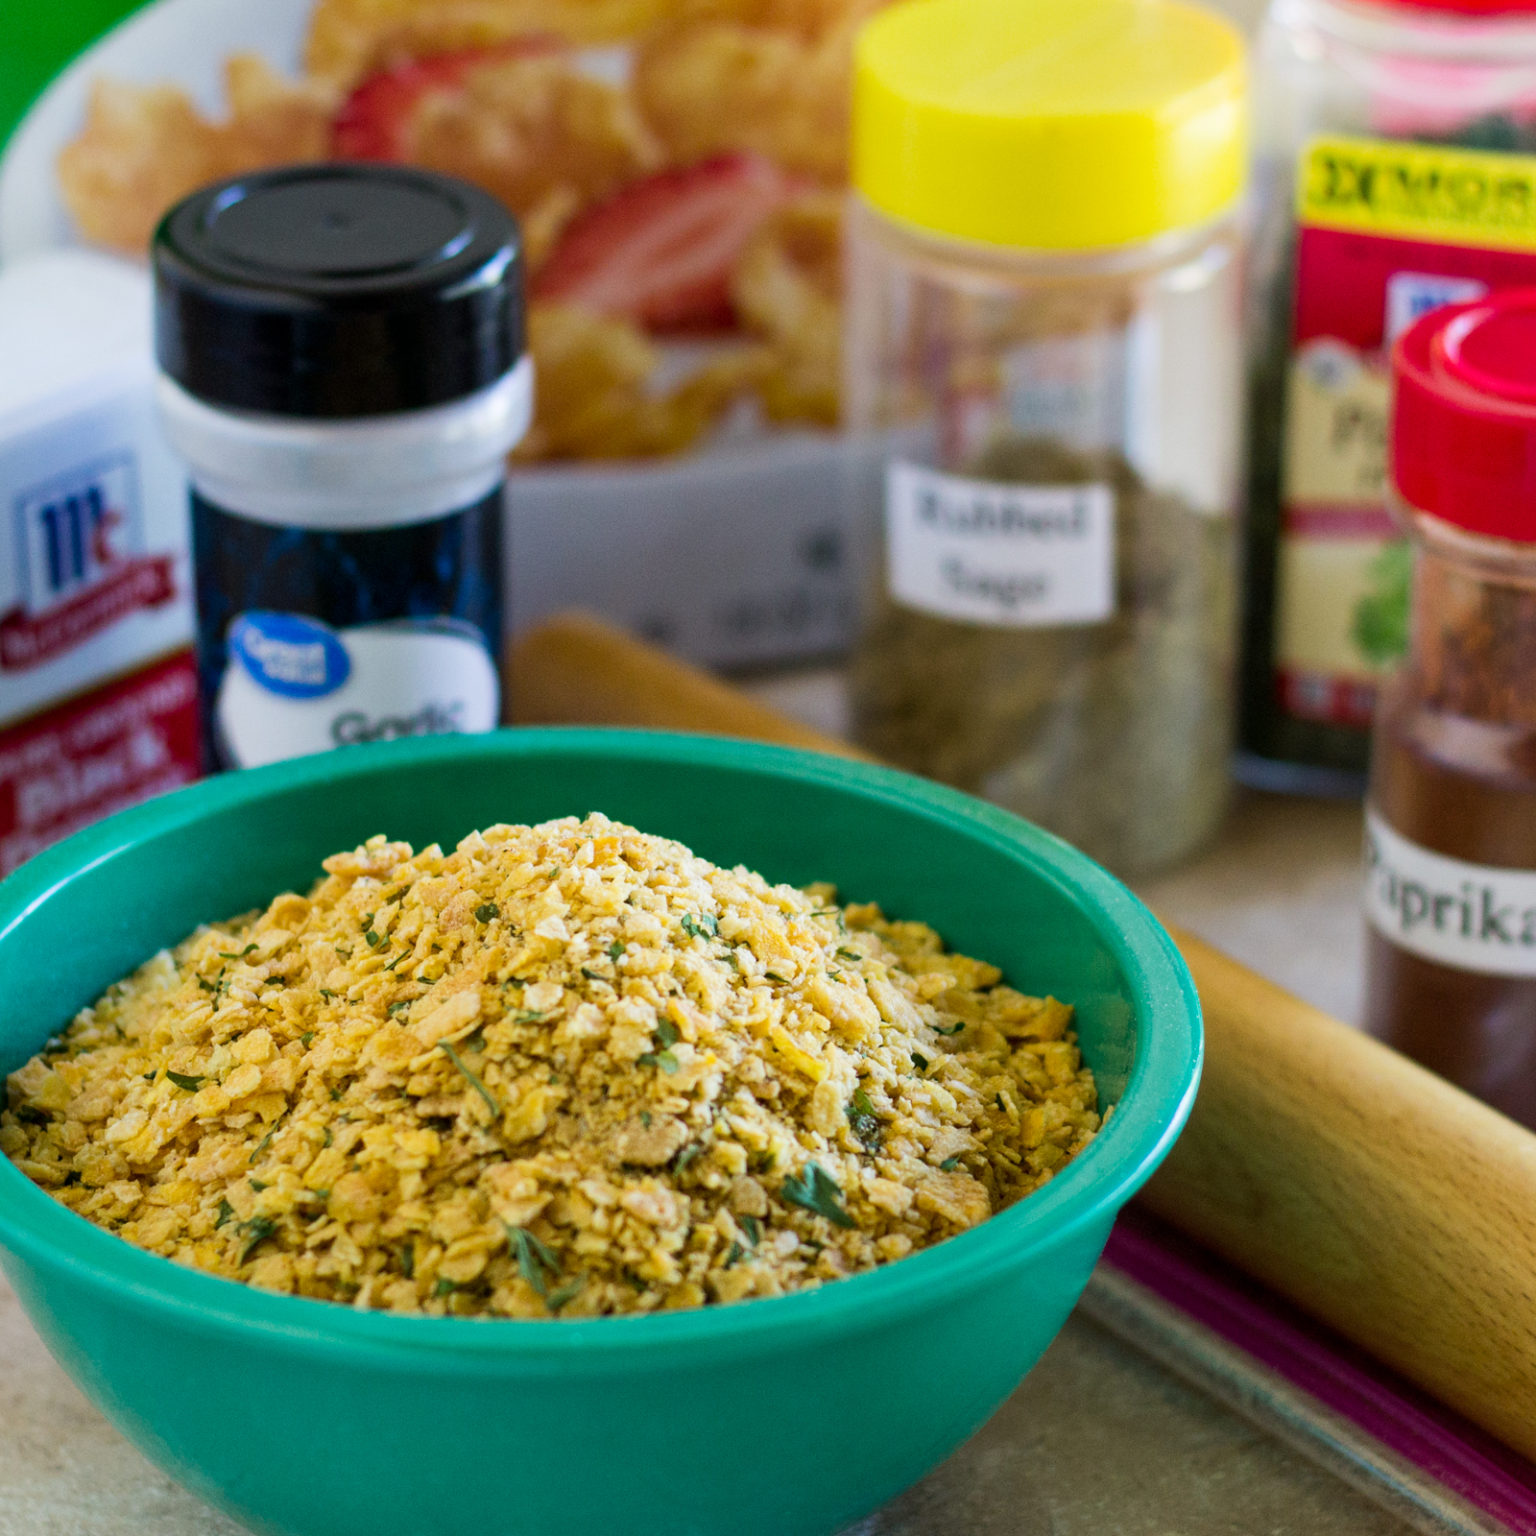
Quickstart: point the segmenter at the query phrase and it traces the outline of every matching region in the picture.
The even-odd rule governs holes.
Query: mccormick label
[[[998,483],[947,474],[898,460],[888,467],[886,502],[888,578],[891,595],[910,608],[971,623],[1001,627],[1067,626],[1100,623],[1114,612],[1114,492],[1105,484],[1039,486]]]
[[[192,782],[199,770],[196,670],[191,653],[184,652],[35,717],[0,735],[0,876],[4,876],[41,849],[97,819],[150,796]]]
[[[1488,975],[1536,978],[1536,873],[1468,863],[1425,849],[1396,833],[1373,811],[1367,811],[1365,908],[1370,923],[1391,943],[1422,958],[1451,968]]]
[[[1401,330],[1437,306],[1477,298],[1490,289],[1536,282],[1536,158],[1405,143],[1331,137],[1309,142],[1298,164],[1294,328],[1287,397],[1275,642],[1279,706],[1294,717],[1360,728],[1369,725],[1378,677],[1399,655],[1406,638],[1409,560],[1387,508],[1386,459],[1390,346]]]
[[[162,607],[177,595],[171,554],[144,554],[136,456],[123,450],[77,465],[14,497],[13,530],[20,577],[19,601],[0,617],[0,670],[20,673],[62,656],[138,610]]]
[[[159,435],[146,382],[137,372],[105,387],[65,396],[23,416],[21,428],[0,421],[0,726],[37,713],[189,644],[191,629],[184,480]]]
[[[500,489],[468,508],[417,524],[352,531],[321,530],[270,525],[234,514],[193,493],[192,502],[198,609],[198,660],[204,711],[204,754],[211,768],[250,767],[354,744],[414,736],[488,731],[500,720]]]

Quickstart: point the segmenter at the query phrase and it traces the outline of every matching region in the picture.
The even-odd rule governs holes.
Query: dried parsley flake
[[[810,1160],[805,1165],[799,1177],[791,1176],[785,1179],[781,1187],[781,1195],[786,1201],[822,1216],[843,1228],[852,1228],[857,1224],[843,1206],[843,1196],[840,1186],[816,1161]]]

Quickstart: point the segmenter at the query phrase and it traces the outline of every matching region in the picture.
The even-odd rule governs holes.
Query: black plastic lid
[[[498,380],[518,362],[524,348],[521,246],[515,223],[499,201],[480,189],[444,175],[399,166],[360,162],[298,166],[250,174],[208,187],[179,203],[162,220],[153,243],[157,357],[162,371],[207,404],[255,412],[317,418],[351,418],[430,407],[466,397]]]

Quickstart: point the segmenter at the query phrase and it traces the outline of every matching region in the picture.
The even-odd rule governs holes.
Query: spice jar
[[[499,723],[503,496],[507,454],[528,427],[532,368],[524,353],[520,247],[513,221],[491,195],[451,178],[393,165],[310,165],[249,175],[196,193],[165,216],[153,246],[160,405],[170,439],[189,463],[200,693],[207,767],[245,767],[357,743],[417,735],[485,731]]]
[[[1358,791],[1364,777],[1375,688],[1405,645],[1409,558],[1387,506],[1386,445],[1391,345],[1410,323],[1439,304],[1472,300],[1488,290],[1536,283],[1536,2],[1521,0],[1273,0],[1258,46],[1255,83],[1256,211],[1250,291],[1250,448],[1239,774],[1275,789]]]
[[[1036,820],[1126,874],[1143,874],[1189,853],[1215,829],[1226,802],[1235,639],[1234,508],[1240,445],[1239,204],[1245,172],[1245,65],[1241,38],[1219,17],[1174,0],[907,0],[872,19],[857,44],[845,399],[855,459],[856,524],[871,555],[851,682],[855,734],[888,760],[990,798]]]
[[[1411,540],[1411,615],[1407,658],[1383,690],[1375,724],[1368,811],[1366,908],[1370,924],[1367,996],[1368,1026],[1388,1041],[1528,1125],[1536,1126],[1536,289],[1524,289],[1441,310],[1417,323],[1397,344],[1390,451],[1397,512]]]

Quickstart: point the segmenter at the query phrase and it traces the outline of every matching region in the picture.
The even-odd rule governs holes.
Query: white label
[[[1456,969],[1489,975],[1536,976],[1536,872],[1472,864],[1427,850],[1394,832],[1374,811],[1367,812],[1365,910],[1370,923],[1393,944],[1427,960]]]
[[[949,618],[1002,627],[1068,626],[1102,622],[1114,611],[1114,496],[1108,485],[1038,486],[997,483],[958,477],[897,460],[888,468],[886,502],[889,584],[893,596],[910,607]]]
[[[235,642],[218,690],[215,716],[221,754],[231,766],[252,767],[344,746],[413,736],[483,732],[495,728],[499,714],[499,681],[483,640],[468,627],[445,621],[419,623],[408,621],[332,631],[305,619],[307,627],[324,632],[323,643],[313,658],[291,638],[263,634]],[[248,617],[243,615],[231,629],[234,634]]]

